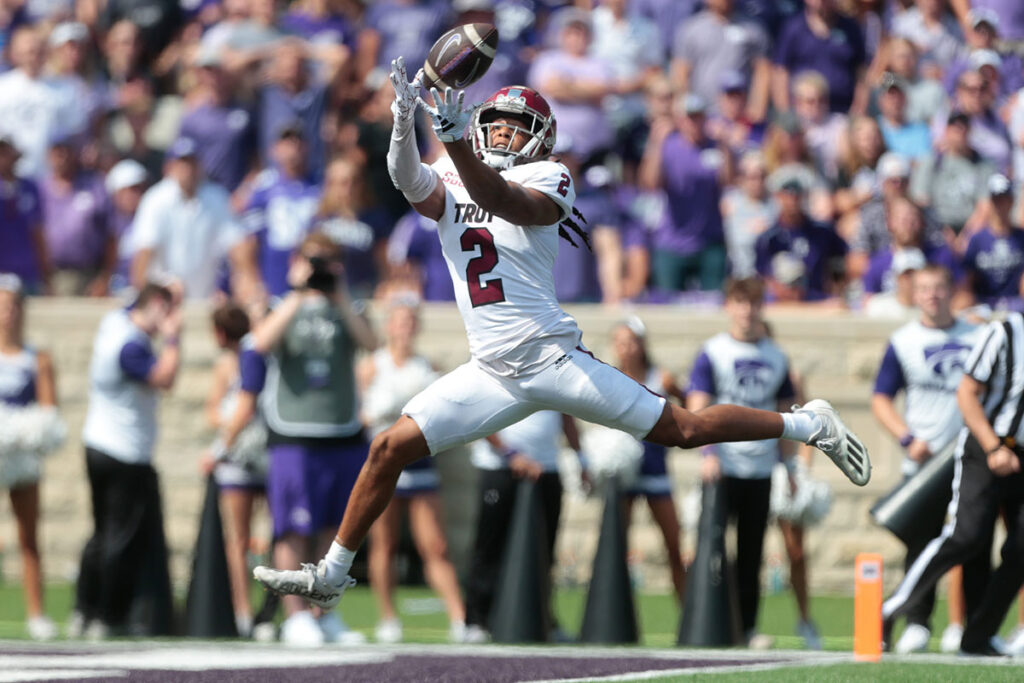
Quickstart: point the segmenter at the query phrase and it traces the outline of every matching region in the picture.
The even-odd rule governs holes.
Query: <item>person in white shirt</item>
[[[10,59],[15,68],[0,76],[0,131],[11,135],[21,155],[18,165],[19,176],[34,178],[39,177],[45,169],[47,151],[52,141],[68,133],[75,118],[75,103],[67,98],[54,82],[42,76],[45,43],[42,35],[38,29],[32,26],[19,28],[10,39]]]
[[[229,195],[225,189],[202,179],[197,157],[197,145],[191,138],[180,137],[169,148],[165,177],[146,192],[139,205],[131,230],[131,247],[134,252],[131,279],[137,288],[148,280],[177,280],[183,284],[186,298],[195,299],[207,298],[217,290],[219,270],[226,257],[231,269],[231,291],[244,301],[254,298],[258,280],[252,251],[246,244],[244,231],[232,213]]]

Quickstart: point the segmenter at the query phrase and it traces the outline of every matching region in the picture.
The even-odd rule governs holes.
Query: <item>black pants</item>
[[[162,529],[158,538],[153,538],[155,529],[162,526],[159,489],[156,471],[148,464],[127,464],[91,448],[86,448],[87,472],[91,490],[94,533],[83,549],[76,591],[76,608],[89,620],[98,619],[113,627],[124,627],[137,588],[143,581],[142,572],[152,572],[153,568],[146,565],[155,541],[163,542]]]
[[[883,606],[883,615],[889,621],[909,613],[948,570],[958,564],[964,564],[964,581],[967,617],[961,648],[970,651],[981,650],[997,631],[1024,579],[1024,475],[1019,473],[1004,477],[996,477],[988,467],[986,456],[973,436],[968,436],[956,463],[952,515],[940,534],[928,544],[894,593]],[[1008,534],[1002,549],[1002,563],[986,582],[987,556],[991,547],[992,531],[1001,506],[1004,510]]]
[[[510,529],[519,481],[508,469],[496,470],[479,469],[479,489],[480,497],[475,538],[466,588],[466,623],[487,627],[494,599],[504,551]],[[555,471],[542,474],[537,483],[540,496],[550,563],[554,560],[554,546],[560,515],[563,490],[559,474]]]
[[[762,563],[763,543],[769,516],[771,479],[746,479],[724,476],[721,481],[726,501],[729,522],[735,524],[736,534],[736,554],[735,563],[740,615],[744,633],[748,633],[756,628],[760,596],[760,571]]]

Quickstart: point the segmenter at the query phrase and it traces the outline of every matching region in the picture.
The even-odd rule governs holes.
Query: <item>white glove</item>
[[[391,109],[396,121],[411,122],[417,106],[418,92],[421,86],[423,75],[423,69],[419,70],[412,82],[408,81],[406,70],[403,57],[399,56],[391,62],[390,78],[395,94],[395,99],[392,103]]]
[[[447,87],[442,97],[436,88],[431,88],[431,93],[436,106],[432,107],[419,97],[419,103],[432,119],[434,131],[438,139],[443,143],[452,143],[464,138],[466,129],[472,116],[472,109],[467,111],[463,110],[465,95],[464,91],[456,91]]]

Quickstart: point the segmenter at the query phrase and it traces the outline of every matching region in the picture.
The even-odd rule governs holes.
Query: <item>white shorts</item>
[[[664,410],[665,400],[618,370],[598,360],[581,346],[527,377],[499,377],[489,372],[472,360],[440,378],[409,401],[402,412],[415,421],[423,434],[432,454],[491,435],[539,410],[554,410],[590,422],[621,430],[641,440],[651,431]]]

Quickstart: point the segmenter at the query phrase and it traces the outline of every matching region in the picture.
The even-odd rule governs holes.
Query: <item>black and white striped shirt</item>
[[[1024,315],[1012,312],[1005,321],[990,322],[980,342],[973,348],[966,362],[966,373],[985,387],[982,400],[986,416],[999,437],[1013,437],[1017,443],[1024,443],[1021,422],[1024,415]]]

